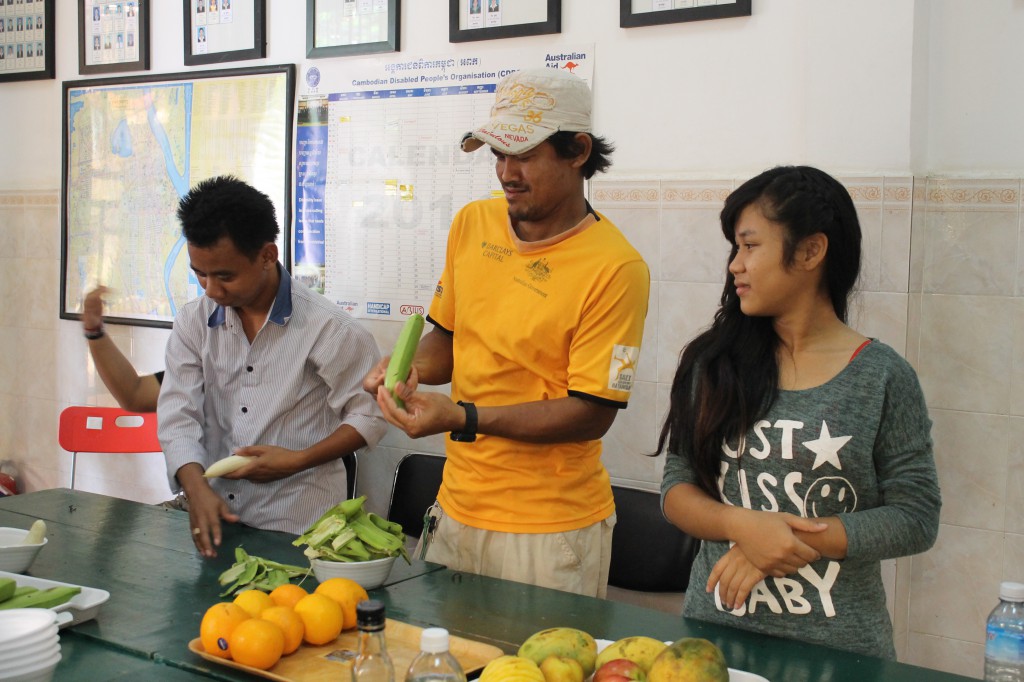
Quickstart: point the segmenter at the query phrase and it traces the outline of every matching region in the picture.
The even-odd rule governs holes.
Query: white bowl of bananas
[[[329,509],[300,536],[292,543],[296,546],[305,546],[304,552],[318,581],[323,582],[331,578],[342,577],[353,580],[368,590],[381,586],[387,579],[399,555],[410,561],[405,546],[406,539],[400,525],[363,509],[366,496],[343,501]]]
[[[30,567],[41,550],[47,543],[45,522],[37,519],[30,529],[25,529],[5,527],[0,529],[0,571],[15,573],[23,573]]]
[[[322,583],[331,578],[340,577],[351,579],[368,590],[380,587],[387,579],[398,556],[392,556],[379,559],[374,559],[363,561],[335,561],[319,559],[311,559],[312,569],[318,581]]]

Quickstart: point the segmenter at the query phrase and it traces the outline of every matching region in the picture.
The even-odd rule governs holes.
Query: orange
[[[293,609],[296,602],[308,593],[305,589],[298,585],[293,583],[284,583],[273,590],[268,594],[277,606],[286,606]]]
[[[285,636],[280,627],[271,621],[258,618],[252,618],[238,625],[229,636],[229,646],[233,660],[237,663],[263,670],[267,670],[277,663],[281,658],[285,644]]]
[[[260,617],[276,624],[282,629],[285,638],[283,651],[285,655],[293,653],[302,644],[305,628],[302,618],[289,606],[274,606],[263,611]]]
[[[303,619],[304,629],[304,641],[312,645],[321,645],[332,641],[337,638],[341,631],[344,621],[344,617],[341,606],[333,600],[321,594],[314,593],[304,597],[297,602],[294,611]]]
[[[201,622],[200,637],[205,651],[211,655],[230,659],[229,636],[241,623],[250,619],[249,613],[234,603],[224,602],[215,604],[207,609]]]
[[[238,594],[234,599],[234,603],[242,608],[253,618],[258,618],[261,612],[267,608],[277,605],[268,594],[257,589],[249,589]]]
[[[361,601],[369,599],[367,591],[355,581],[342,577],[334,577],[319,584],[314,593],[329,597],[341,605],[344,616],[343,629],[348,630],[356,627],[356,606]]]

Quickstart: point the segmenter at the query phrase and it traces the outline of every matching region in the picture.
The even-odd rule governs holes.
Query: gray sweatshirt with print
[[[812,389],[780,392],[769,412],[747,433],[740,453],[737,442],[723,444],[719,484],[725,503],[750,509],[789,513],[806,517],[839,517],[848,536],[847,558],[840,560],[821,559],[786,577],[763,579],[740,608],[731,612],[721,605],[717,592],[705,593],[705,584],[715,563],[729,549],[729,543],[704,541],[693,566],[684,604],[684,616],[891,659],[896,657],[880,571],[880,560],[923,552],[932,546],[937,536],[941,503],[930,437],[931,424],[919,382],[911,366],[890,347],[874,339],[831,381]],[[677,484],[697,481],[685,457],[667,454],[661,495]]]

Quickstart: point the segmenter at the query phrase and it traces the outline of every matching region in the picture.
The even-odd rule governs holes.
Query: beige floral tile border
[[[736,182],[732,180],[708,180],[706,181],[667,181],[662,183],[663,191],[663,201],[666,206],[704,208],[708,207],[720,210],[725,200],[735,187]]]
[[[1018,211],[1021,200],[1021,181],[1017,179],[947,179],[929,178],[924,185],[924,206],[926,211]]]
[[[656,208],[660,202],[661,196],[660,182],[656,180],[593,180],[591,184],[591,201],[598,205],[608,205],[612,204]]]
[[[744,179],[728,178],[710,178],[697,180],[619,179],[603,179],[591,181],[591,202],[604,205],[612,204],[639,207],[714,208],[720,208],[730,193]],[[913,177],[909,176],[839,177],[856,204],[862,207],[883,205],[887,208],[909,208],[915,197],[915,192],[918,188]]]

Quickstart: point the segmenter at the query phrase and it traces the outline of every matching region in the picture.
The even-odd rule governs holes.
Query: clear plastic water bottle
[[[384,604],[378,600],[373,599],[361,601],[357,606],[358,650],[352,668],[352,682],[394,682],[394,667],[386,648],[385,631],[386,616]]]
[[[421,651],[410,665],[405,677],[405,682],[466,682],[466,675],[457,660],[449,651],[449,634],[447,630],[442,628],[426,628],[421,635]]]
[[[1000,589],[1000,602],[988,617],[986,628],[985,669],[985,682],[1024,682],[1024,584],[1013,582],[1002,582]]]

